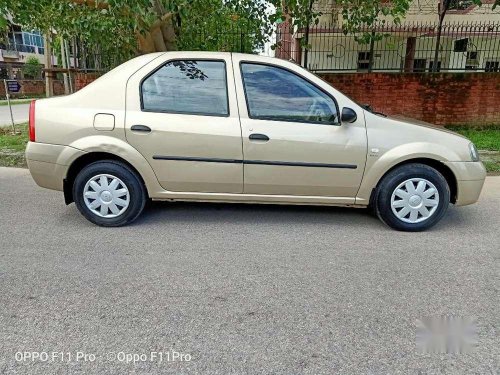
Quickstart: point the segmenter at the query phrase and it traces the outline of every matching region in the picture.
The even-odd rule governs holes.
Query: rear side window
[[[141,87],[142,103],[142,109],[146,111],[188,114],[223,116],[229,116],[226,74],[226,69],[224,61],[180,60],[169,62],[153,73],[144,80]]]
[[[325,124],[338,124],[338,112],[336,103],[332,98],[320,89],[305,79],[294,73],[285,69],[269,65],[246,63],[242,63],[241,67],[249,114],[252,119],[257,119]]]

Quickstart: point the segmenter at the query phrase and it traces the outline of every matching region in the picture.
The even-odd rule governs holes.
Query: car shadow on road
[[[173,220],[177,223],[181,222],[226,223],[260,223],[264,222],[285,224],[289,223],[326,224],[345,224],[362,223],[373,226],[383,226],[373,214],[367,209],[325,206],[291,205],[261,204],[222,203],[175,202],[149,202],[141,217],[134,224],[139,226],[154,223],[168,222]]]
[[[349,227],[364,230],[369,229],[374,231],[391,230],[381,222],[371,210],[363,208],[324,206],[261,204],[189,202],[175,202],[155,201],[148,202],[143,212],[135,222],[126,227],[133,228],[164,227],[170,224],[242,224],[249,225],[265,223],[271,225],[327,225],[333,228],[340,229]],[[474,213],[464,208],[457,209],[451,205],[441,221],[428,231],[440,231],[470,229],[474,219]],[[74,218],[79,218],[81,222],[93,227],[95,226],[84,219],[74,205],[69,205],[61,223],[73,222]]]
[[[354,226],[361,229],[384,230],[389,230],[370,209],[361,208],[326,206],[296,205],[225,203],[175,202],[168,202],[157,201],[148,203],[143,213],[133,225],[136,226],[169,224],[169,222],[182,223],[224,223],[253,224],[261,223],[286,225],[297,224],[312,224],[319,225],[324,224],[340,229],[347,226]],[[464,209],[458,209],[451,205],[441,221],[428,231],[440,231],[450,229],[456,230],[462,228],[470,227],[473,220]]]

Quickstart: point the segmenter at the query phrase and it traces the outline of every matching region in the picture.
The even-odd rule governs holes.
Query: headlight
[[[474,144],[472,143],[469,144],[469,148],[471,159],[472,161],[477,162],[480,160],[478,151]]]

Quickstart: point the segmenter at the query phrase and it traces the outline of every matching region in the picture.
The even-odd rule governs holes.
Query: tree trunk
[[[406,53],[404,63],[404,72],[412,72],[413,70],[415,56],[416,48],[416,37],[409,37],[407,38],[406,47]]]
[[[160,0],[151,0],[152,8],[156,14],[158,19],[146,30],[137,30],[136,36],[138,47],[138,53],[142,54],[154,52],[162,52],[166,51],[177,50],[177,34],[174,22],[174,13],[166,12],[165,8]],[[109,9],[110,5],[105,2],[93,0],[70,0],[76,4],[98,9]],[[122,12],[128,12],[125,8]]]
[[[309,41],[309,35],[311,19],[311,14],[313,2],[313,0],[309,0],[309,12],[306,23],[305,40],[304,61],[304,68],[308,70],[308,59],[309,45],[308,47]]]
[[[136,35],[139,47],[137,52],[144,54],[144,53],[159,52],[177,50],[177,46],[176,41],[177,37],[172,13],[166,13],[161,18],[154,22],[147,32],[143,34],[138,31]]]
[[[451,0],[444,0],[443,2],[439,4],[440,9],[439,12],[439,17],[438,30],[437,34],[435,50],[434,59],[432,70],[433,72],[437,72],[438,70],[438,65],[440,48],[440,44],[444,19],[449,8],[451,3]]]
[[[376,34],[374,30],[372,30],[370,38],[370,42],[369,59],[369,63],[368,72],[372,72],[373,68],[374,58],[375,40]]]

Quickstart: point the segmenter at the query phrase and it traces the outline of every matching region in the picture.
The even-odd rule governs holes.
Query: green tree
[[[396,24],[400,24],[408,9],[412,0],[394,0],[390,1],[384,0],[335,0],[335,3],[341,11],[343,19],[343,32],[353,34],[357,42],[364,44],[373,44],[376,40],[380,40],[384,35],[377,32],[376,26],[387,22],[386,19],[389,19]],[[304,65],[307,66],[309,41],[309,28],[311,24],[317,24],[321,13],[315,10],[315,4],[318,0],[281,0],[280,9],[277,13],[280,18],[284,18],[294,26],[305,29],[304,37],[301,41],[305,47],[304,58]]]
[[[22,68],[22,71],[24,76],[29,78],[36,79],[40,78],[42,69],[42,66],[37,58],[33,56],[29,56]]]
[[[389,20],[398,25],[401,23],[408,10],[412,0],[335,0],[335,4],[341,9],[344,23],[343,28],[344,33],[354,34],[356,40],[360,43],[373,45],[374,42],[383,38],[384,34],[378,33],[376,26],[385,24]],[[277,17],[282,19],[286,19],[295,26],[306,29],[303,41],[305,45],[305,61],[307,66],[307,54],[309,27],[312,23],[317,23],[320,13],[315,11],[314,3],[319,0],[281,0]],[[440,3],[439,10],[439,19],[437,39],[436,43],[435,62],[438,59],[442,25],[447,12],[450,8],[454,0],[444,0]],[[471,0],[471,2],[479,6],[483,4],[484,0]],[[500,5],[500,0],[494,0],[493,9]],[[438,63],[433,63],[434,69],[437,69]],[[374,54],[370,54],[372,59]]]
[[[0,0],[0,13],[5,17],[10,14],[16,23],[28,28],[37,29],[49,34],[55,33],[69,40],[77,35],[87,46],[98,46],[102,53],[121,61],[136,54],[179,49],[242,49],[249,51],[259,47],[272,32],[270,15],[266,12],[267,2],[262,0],[81,0]],[[248,29],[252,38],[245,38],[245,46],[241,45],[241,39],[226,38],[222,46],[211,39],[193,38],[203,30],[211,35],[222,34],[227,27]]]
[[[434,53],[433,72],[437,72],[438,70],[439,53],[442,33],[443,25],[447,13],[454,3],[458,2],[455,0],[443,0],[439,6],[439,14],[438,29],[437,33],[435,49]],[[483,1],[481,0],[471,0],[470,3],[473,3],[481,7]],[[493,10],[500,4],[500,0],[496,0],[493,6]]]
[[[364,27],[385,22],[380,16],[384,16],[392,20],[396,24],[400,23],[408,10],[412,0],[335,0],[335,4],[341,9],[344,22],[344,31],[350,33],[359,33]],[[319,0],[273,0],[272,3],[279,8],[277,14],[278,18],[288,17],[296,27],[304,27],[310,24],[316,20],[319,14],[313,5]],[[481,6],[485,0],[470,0],[475,4]],[[493,9],[500,5],[500,0],[494,0]],[[453,0],[446,0],[445,2],[451,3]],[[446,11],[450,5],[445,5]]]
[[[297,27],[307,27],[317,21],[319,14],[313,5],[318,0],[13,0],[0,0],[0,14],[5,19],[8,15],[12,16],[15,22],[25,27],[40,30],[47,34],[55,34],[67,40],[78,37],[85,46],[98,48],[101,55],[107,56],[113,65],[136,54],[179,49],[234,50],[252,51],[262,46],[272,33],[274,24],[277,20],[285,18]],[[374,25],[383,21],[384,16],[393,20],[396,24],[401,22],[412,0],[334,0],[341,9],[345,24],[345,33],[353,33],[363,42],[367,43],[381,36],[367,30],[375,30]],[[275,5],[276,12],[269,12],[269,4]],[[481,0],[473,0],[479,4]]]

